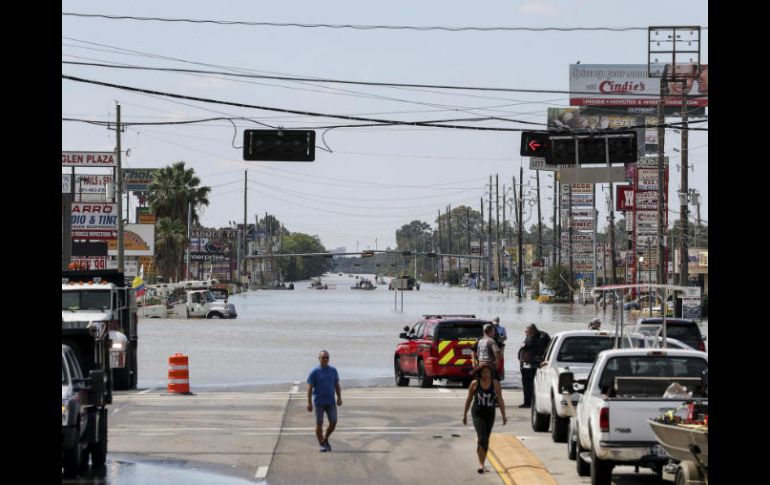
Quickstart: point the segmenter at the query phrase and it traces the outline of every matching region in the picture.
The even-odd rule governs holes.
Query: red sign
[[[616,210],[621,212],[630,211],[634,211],[634,193],[632,185],[617,185],[616,188]]]

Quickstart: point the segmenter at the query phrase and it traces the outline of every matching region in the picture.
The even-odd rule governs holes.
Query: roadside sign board
[[[62,166],[103,167],[116,167],[116,158],[114,152],[97,152],[85,151],[81,152],[71,151],[62,151]]]

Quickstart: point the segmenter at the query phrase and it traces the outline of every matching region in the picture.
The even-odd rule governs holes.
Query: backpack
[[[546,350],[547,350],[549,345],[551,341],[551,337],[547,332],[540,330],[538,336],[541,341],[541,345],[542,345],[541,349],[542,355],[539,357],[544,358]]]

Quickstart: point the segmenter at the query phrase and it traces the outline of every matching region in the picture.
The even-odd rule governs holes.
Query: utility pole
[[[467,245],[468,255],[471,256],[471,236],[472,230],[471,232],[470,215],[470,207],[466,206],[466,225],[467,241]],[[469,259],[469,274],[471,271],[470,267],[472,259]]]
[[[496,238],[495,253],[495,266],[498,286],[497,291],[500,292],[502,287],[500,264],[500,220],[499,197],[499,183],[498,176],[496,173],[495,178],[495,194],[496,216],[496,221],[495,234]]]
[[[438,249],[439,265],[437,271],[441,275],[439,279],[443,285],[443,262],[442,245],[441,222],[441,218],[440,209],[438,209]]]
[[[542,269],[543,254],[542,233],[541,199],[540,196],[540,184],[539,175],[540,171],[536,169],[536,178],[537,200],[538,222],[538,248],[537,259],[540,264]]]
[[[683,194],[680,201],[680,215],[682,234],[681,240],[680,281],[680,286],[688,286],[689,282],[688,273],[688,265],[689,261],[688,252],[688,211],[689,207],[688,200],[688,173],[689,169],[688,162],[688,118],[687,95],[687,79],[682,79],[682,120],[681,143],[681,183],[680,194]]]
[[[611,182],[610,173],[611,166],[609,152],[609,138],[605,138],[606,159],[609,184],[609,199],[610,205],[609,209],[610,223],[610,233],[611,255],[611,284],[615,284],[616,280],[616,259],[614,215],[614,204],[613,183]]]
[[[553,265],[557,267],[557,256],[558,252],[557,237],[557,221],[558,199],[558,190],[557,173],[559,172],[553,171],[553,205],[554,203],[553,212],[553,246],[552,250],[553,254]]]
[[[518,268],[518,278],[517,285],[519,289],[518,294],[518,301],[521,303],[523,295],[523,265],[524,261],[523,248],[523,166],[520,166],[519,195],[518,224],[518,251],[519,255]]]
[[[121,136],[122,127],[121,126],[121,109],[120,105],[116,103],[117,107],[116,135],[117,167],[116,187],[115,190],[117,203],[118,225],[118,237],[117,241],[118,251],[118,269],[122,274],[125,270],[124,263],[124,230],[122,208],[122,198],[123,194],[122,185],[122,159]],[[73,176],[72,184],[74,185],[75,181]],[[188,236],[188,249],[189,247],[189,234]],[[189,258],[187,264],[189,266]]]
[[[557,212],[556,206],[554,210],[558,218],[558,221],[555,228],[557,234],[555,237],[558,241],[557,262],[558,266],[561,266],[562,247],[561,236],[561,212],[563,209],[563,205],[560,198],[562,193],[561,189],[561,185],[557,178],[555,185],[554,191],[559,193],[555,195],[557,201],[556,204],[559,210]],[[559,173],[557,172],[554,173],[557,174]],[[555,175],[556,179],[557,175]]]
[[[490,174],[489,187],[489,197],[488,218],[487,249],[488,247],[487,255],[487,289],[490,289],[490,284],[493,272],[492,271],[492,226],[491,222],[492,218],[492,177]]]
[[[448,230],[448,245],[450,254],[454,254],[453,250],[452,239],[451,211],[451,205],[447,206]],[[450,255],[449,266],[449,270],[452,271],[453,269],[452,261],[452,257]]]
[[[480,199],[481,226],[480,231],[480,247],[479,249],[480,255],[483,255],[484,242],[484,200],[482,196]],[[483,268],[483,260],[479,260],[479,275],[481,275]],[[488,288],[489,280],[487,275],[484,280]],[[479,278],[479,283],[481,282],[481,278]]]
[[[191,278],[190,261],[190,241],[191,235],[192,213],[192,203],[188,201],[187,218],[187,238],[186,263],[186,270],[184,278],[185,280]]]
[[[243,267],[240,275],[243,280],[243,276],[246,272],[245,264],[246,260],[246,250],[247,216],[247,176],[248,172],[246,169],[244,172],[244,207],[243,226],[242,249],[241,253],[241,257],[243,261]],[[239,259],[239,266],[241,265],[241,261]]]
[[[665,199],[664,186],[664,160],[665,116],[664,112],[665,100],[665,78],[660,81],[660,98],[658,101],[658,158],[657,162],[658,174],[658,202],[657,206],[658,228],[658,275],[657,282],[660,284],[666,282],[667,269],[664,265],[664,254],[665,248],[663,242],[665,238],[667,226],[664,221],[664,203]]]
[[[500,273],[502,278],[503,270],[505,266],[505,253],[504,249],[505,245],[506,228],[506,190],[505,185],[503,185],[502,204],[502,218],[503,236],[504,237],[500,238],[501,242],[501,249],[498,251],[501,256],[501,269]],[[502,287],[501,290],[502,293]]]
[[[568,249],[569,253],[569,284],[570,304],[574,303],[574,297],[572,287],[574,279],[573,274],[573,256],[574,252],[573,235],[572,212],[572,186],[570,183],[568,186],[569,201],[567,215],[567,220],[569,239],[569,245]]]

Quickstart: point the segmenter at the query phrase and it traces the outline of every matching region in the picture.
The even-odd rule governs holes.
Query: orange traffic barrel
[[[191,394],[189,386],[189,373],[188,356],[178,353],[169,357],[168,384],[167,389],[168,393],[181,394]]]

